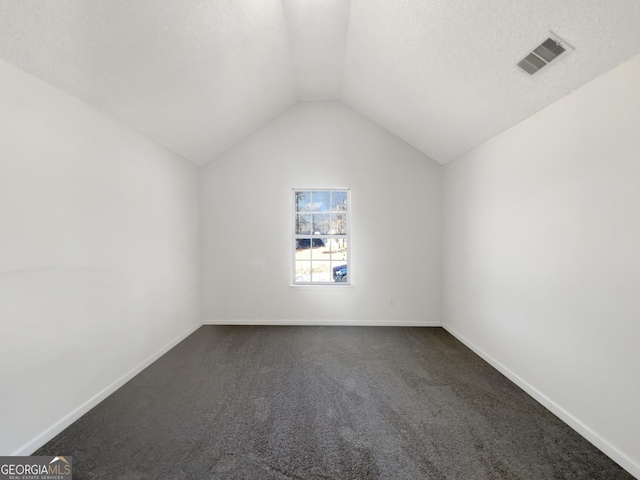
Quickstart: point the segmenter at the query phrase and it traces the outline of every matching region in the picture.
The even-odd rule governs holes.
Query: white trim
[[[609,457],[636,478],[640,478],[640,464],[635,461],[566,410],[552,400],[521,377],[449,326],[444,323],[440,326],[452,335],[508,378],[533,398]]]
[[[29,456],[38,449],[64,430],[86,413],[101,402],[134,377],[202,326],[202,324],[198,323],[187,330],[171,341],[118,379],[49,427],[44,431],[14,451],[10,456]]]
[[[441,327],[441,323],[434,321],[412,321],[402,320],[398,321],[388,320],[360,320],[338,319],[311,319],[307,320],[297,319],[280,319],[276,320],[270,319],[205,319],[202,325],[261,325],[282,326],[286,325],[305,326],[404,326],[427,327]]]

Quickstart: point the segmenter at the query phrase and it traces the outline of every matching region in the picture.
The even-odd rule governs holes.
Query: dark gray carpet
[[[441,328],[329,327],[236,327],[207,326],[200,329],[39,450],[36,455],[73,455],[75,479],[578,479],[630,479],[634,478]]]

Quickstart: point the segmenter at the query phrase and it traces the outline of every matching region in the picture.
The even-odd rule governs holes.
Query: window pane
[[[312,198],[311,203],[312,210],[315,212],[330,212],[330,191],[313,191],[311,197]]]
[[[320,251],[324,249],[325,247],[325,239],[319,238],[313,238],[312,241],[312,251]]]
[[[307,191],[296,191],[295,194],[295,208],[296,212],[306,211],[310,211],[311,192]]]
[[[296,214],[296,227],[295,234],[312,234],[312,219],[310,214]]]
[[[301,238],[296,240],[296,259],[310,259],[311,257],[310,249],[312,244],[312,238]]]
[[[296,261],[295,266],[295,282],[311,282],[311,261]]]
[[[313,214],[313,235],[324,235],[329,234],[330,226],[330,214]]]
[[[347,217],[345,213],[332,213],[331,216],[330,233],[336,235],[346,235],[347,231],[346,221]]]
[[[347,191],[332,191],[331,207],[331,211],[338,212],[347,212]]]
[[[313,247],[311,253],[312,258],[314,261],[319,260],[330,260],[331,256],[330,245],[331,239],[323,238],[312,238]]]
[[[346,262],[332,262],[331,266],[332,270],[332,280],[336,282],[342,282],[346,281],[347,273],[347,266]]]
[[[347,258],[347,240],[340,238],[338,239],[332,239],[331,249],[332,251],[332,261],[338,261],[346,262]]]
[[[312,273],[311,278],[313,283],[324,282],[332,282],[332,276],[330,270],[330,262],[326,261],[312,261]]]

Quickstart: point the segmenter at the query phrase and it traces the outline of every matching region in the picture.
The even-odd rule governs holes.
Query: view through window
[[[294,240],[294,284],[316,284],[349,283],[348,239],[349,191],[344,189],[308,190],[294,190]]]

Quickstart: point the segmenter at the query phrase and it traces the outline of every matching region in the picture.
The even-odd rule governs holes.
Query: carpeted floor
[[[630,479],[634,478],[441,328],[204,326],[35,453],[39,455],[73,455],[74,479],[449,479],[462,480],[489,479]]]

